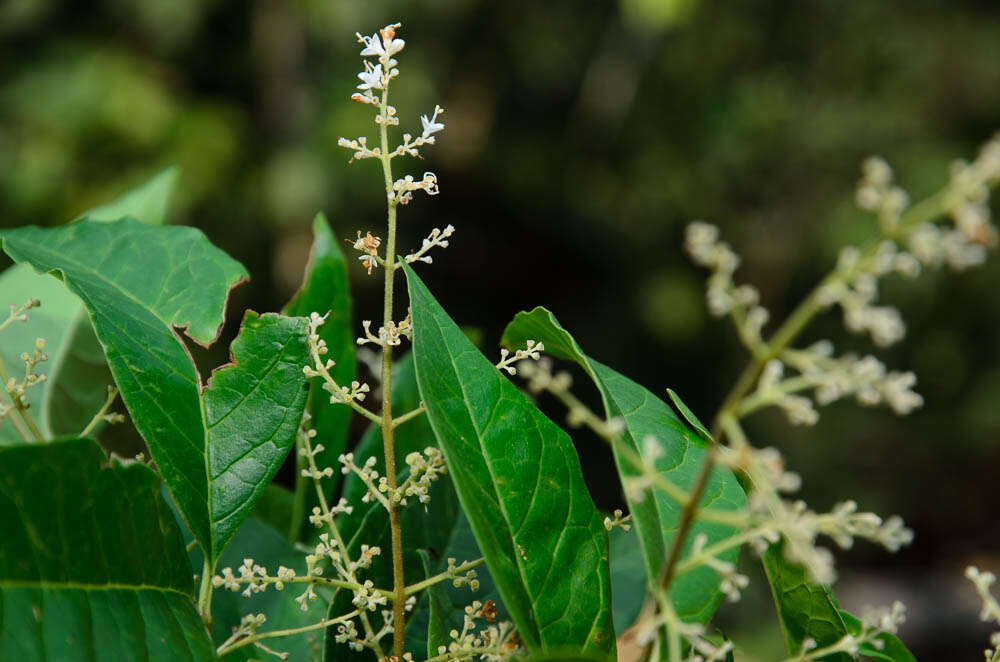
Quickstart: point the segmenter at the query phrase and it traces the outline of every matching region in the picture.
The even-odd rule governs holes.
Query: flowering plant
[[[738,645],[711,628],[711,618],[722,600],[737,601],[750,581],[736,565],[744,546],[759,557],[772,589],[791,660],[872,658],[902,661],[914,659],[895,634],[906,613],[900,602],[858,618],[840,608],[831,591],[836,564],[822,537],[847,550],[860,537],[895,552],[914,536],[898,517],[883,518],[847,500],[822,513],[789,496],[801,486],[776,449],[754,447],[740,421],[761,409],[777,407],[797,426],[817,423],[817,406],[848,397],[904,415],[921,406],[914,373],[890,371],[875,356],[837,355],[830,340],[796,348],[800,334],[817,315],[838,306],[846,328],[884,347],[903,339],[906,327],[897,309],[877,303],[880,279],[945,266],[958,270],[981,264],[998,238],[987,204],[990,188],[1000,182],[1000,138],[987,143],[973,163],[958,162],[937,194],[912,205],[883,160],[866,160],[856,202],[875,215],[879,238],[867,246],[845,246],[834,268],[777,329],[765,334],[770,317],[756,288],[735,281],[740,259],[712,225],[690,224],[684,246],[694,262],[710,270],[706,299],[711,313],[730,318],[751,359],[707,428],[670,388],[661,397],[591,357],[546,308],[518,314],[504,331],[498,362],[484,355],[442,308],[416,272],[452,241],[455,227],[433,228],[417,249],[397,254],[397,215],[418,193],[439,194],[437,176],[394,175],[398,158],[419,157],[445,127],[441,106],[421,118],[421,132],[393,138],[401,118],[388,99],[405,45],[397,23],[358,38],[364,63],[353,100],[373,108],[377,137],[339,138],[354,160],[374,159],[381,166],[386,203],[385,229],[359,229],[350,244],[365,274],[383,278],[383,319],[353,328],[347,261],[322,214],[313,222],[315,240],[301,289],[280,314],[246,311],[228,363],[203,381],[181,336],[206,347],[218,338],[230,289],[248,277],[243,267],[191,228],[162,226],[172,172],[64,227],[5,230],[0,241],[16,265],[0,277],[7,295],[33,298],[10,308],[0,370],[8,399],[1,405],[0,492],[6,537],[0,545],[0,654],[5,659],[252,659],[499,660],[522,656],[714,661],[732,659]],[[589,495],[570,436],[537,408],[532,397],[545,391],[566,405],[568,427],[589,426],[610,444],[628,512],[599,513]],[[151,457],[108,457],[94,438],[103,425],[125,421],[112,410],[119,394]],[[592,411],[575,395],[571,376],[552,361],[576,363],[600,392],[603,411]],[[1000,622],[991,573],[968,570],[984,602],[983,617]],[[297,469],[292,492],[271,483],[289,454]],[[347,444],[353,416],[369,425],[356,445]],[[405,274],[408,302],[396,300],[396,275]],[[986,657],[1000,660],[1000,640]]]

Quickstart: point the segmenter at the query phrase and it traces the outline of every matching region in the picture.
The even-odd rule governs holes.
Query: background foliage
[[[900,181],[919,197],[944,179],[949,159],[971,151],[1000,125],[1000,7],[986,0],[889,1],[661,0],[498,2],[447,0],[409,2],[322,0],[99,0],[92,3],[10,0],[0,10],[0,225],[59,224],[173,163],[181,167],[179,194],[170,219],[200,226],[215,243],[246,265],[255,280],[236,290],[225,334],[232,339],[244,307],[276,311],[294,293],[308,254],[313,213],[324,209],[341,238],[381,224],[381,199],[370,194],[370,163],[347,168],[334,142],[366,129],[367,116],[345,101],[356,71],[354,31],[402,19],[410,54],[394,100],[415,112],[442,98],[449,130],[429,163],[442,180],[445,194],[410,211],[401,230],[401,245],[415,245],[431,225],[458,227],[452,251],[425,275],[454,319],[479,325],[490,348],[513,313],[541,303],[553,310],[595,357],[658,392],[671,385],[699,415],[710,415],[744,360],[728,326],[710,321],[702,305],[702,275],[680,255],[681,228],[693,216],[716,222],[746,259],[745,278],[758,284],[776,317],[802,296],[844,241],[874,232],[851,200],[861,158],[880,152],[898,167]],[[847,609],[901,597],[911,609],[903,637],[922,659],[981,649],[982,632],[973,631],[975,603],[960,574],[967,561],[997,567],[983,552],[1000,548],[1000,527],[988,495],[1000,458],[1000,300],[995,295],[1000,261],[959,276],[932,273],[885,297],[899,303],[909,324],[909,340],[888,355],[890,367],[915,369],[927,405],[908,420],[846,404],[827,409],[817,430],[789,429],[776,415],[757,418],[749,428],[758,443],[778,445],[805,478],[804,498],[822,507],[846,494],[859,496],[864,508],[901,514],[917,533],[915,544],[894,558],[877,585],[866,579],[887,557],[864,547],[844,556],[838,594]],[[581,434],[582,459],[599,506],[612,508],[621,496],[599,488],[610,457],[602,444]],[[379,283],[354,272],[356,319],[377,318]],[[195,350],[196,359],[215,366],[224,358]]]

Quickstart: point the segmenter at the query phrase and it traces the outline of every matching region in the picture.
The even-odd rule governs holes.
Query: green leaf
[[[769,547],[762,560],[766,575],[771,587],[788,651],[792,655],[800,653],[805,638],[812,638],[820,648],[833,645],[849,632],[835,601],[826,587],[814,585],[808,580],[805,569],[796,564],[789,563],[782,554],[783,542]],[[852,660],[851,656],[839,653],[822,658],[830,662],[848,662]]]
[[[208,483],[210,490],[208,512],[211,523],[211,550],[213,563],[235,533],[281,465],[293,442],[306,400],[307,390],[302,368],[307,361],[307,320],[271,314],[260,316],[249,310],[245,315],[240,334],[231,345],[233,363],[218,369],[214,372],[204,393],[205,425],[208,455]]]
[[[624,531],[616,526],[609,532],[610,546],[610,561],[614,620],[617,636],[621,636],[637,619],[644,603],[647,592],[647,581],[645,564],[640,545],[636,544],[636,533]]]
[[[305,319],[248,313],[231,351],[237,364],[216,371],[202,402],[200,378],[174,327],[186,327],[186,335],[204,345],[213,342],[220,328],[229,289],[246,277],[243,267],[210,244],[198,229],[178,227],[152,227],[129,218],[108,223],[84,220],[59,228],[25,227],[0,234],[5,250],[18,262],[28,262],[38,271],[59,273],[68,287],[85,303],[124,401],[182,513],[203,548],[214,562],[277,470],[292,443],[306,397],[301,366],[306,362]]]
[[[502,343],[510,349],[522,348],[528,338],[544,342],[546,353],[557,358],[574,361],[588,373],[600,391],[607,418],[623,418],[625,425],[622,440],[634,454],[645,455],[642,442],[649,435],[660,441],[664,454],[653,463],[664,478],[683,489],[691,488],[705,460],[708,449],[700,431],[705,429],[685,406],[681,411],[694,425],[694,431],[682,422],[667,404],[646,389],[586,355],[573,338],[547,309],[539,307],[528,313],[518,313],[504,332]],[[640,499],[629,499],[629,505],[645,560],[647,575],[652,582],[657,581],[678,527],[683,507],[662,489],[643,493]],[[679,616],[684,620],[706,622],[714,612],[723,595],[718,589],[719,580],[714,570],[704,566],[676,577],[671,587],[671,596]],[[700,502],[702,508],[737,510],[745,507],[745,494],[733,474],[717,468],[711,474],[708,486]],[[733,527],[705,521],[695,521],[684,547],[688,551],[698,533],[707,535],[709,544],[728,538],[738,531]],[[613,451],[622,482],[640,473],[617,446]],[[734,548],[721,556],[724,560],[735,562],[740,550]]]
[[[484,357],[446,314],[412,270],[405,264],[414,324],[414,352],[417,380],[433,431],[446,458],[451,478],[505,603],[530,653],[571,648],[613,655],[615,644],[612,621],[607,533],[587,491],[572,441]]]
[[[889,662],[916,662],[916,659],[899,638],[890,633],[882,632],[876,639],[882,643],[880,649],[868,643],[862,645],[861,650],[863,656],[875,659],[885,660]],[[850,634],[860,635],[864,627],[862,621],[845,610],[838,610]]]
[[[313,222],[314,241],[301,288],[283,310],[287,315],[308,317],[312,312],[330,315],[317,332],[326,343],[329,352],[324,356],[336,363],[331,373],[338,384],[349,386],[355,378],[355,341],[352,322],[352,305],[345,259],[324,215],[318,213]],[[345,450],[351,409],[343,405],[331,405],[319,379],[311,383],[307,408],[312,417],[310,425],[317,431],[317,440],[326,449],[316,455],[316,461],[322,466],[337,466],[337,457]],[[305,459],[300,457],[296,475],[296,495],[300,502],[300,512],[308,512],[317,502],[311,480],[301,477],[301,469],[305,468]],[[336,494],[342,474],[337,470],[334,476],[324,482],[328,497]],[[304,517],[300,517],[291,522],[291,537],[298,539]]]
[[[111,202],[85,212],[79,218],[87,217],[96,221],[112,221],[129,216],[139,219],[151,225],[161,225],[165,223],[170,203],[179,175],[179,168],[171,166],[158,173],[137,188],[128,192]]]
[[[69,439],[42,445],[23,445],[0,449],[0,528],[5,534],[0,549],[0,659],[64,662],[121,661],[160,659],[215,660],[215,650],[196,612],[191,589],[191,573],[179,532],[168,506],[159,495],[159,480],[153,471],[140,463],[103,465],[105,457],[100,447],[90,439]]]

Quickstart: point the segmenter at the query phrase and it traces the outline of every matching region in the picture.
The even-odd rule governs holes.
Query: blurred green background
[[[374,162],[348,163],[335,139],[373,133],[369,109],[349,102],[360,65],[355,35],[400,20],[407,43],[393,100],[408,131],[419,131],[419,115],[444,105],[446,130],[411,172],[436,171],[443,194],[403,209],[400,246],[416,246],[432,226],[458,228],[451,247],[421,273],[458,322],[477,326],[491,348],[514,313],[541,303],[553,309],[588,352],[658,392],[670,385],[704,418],[710,417],[746,359],[730,328],[706,316],[702,273],[687,262],[680,249],[684,223],[695,217],[715,222],[746,260],[738,276],[759,286],[774,318],[781,319],[831,265],[840,244],[873,236],[874,226],[852,203],[859,162],[873,152],[887,157],[915,199],[943,184],[952,158],[967,157],[1000,126],[1000,4],[990,0],[800,0],[436,1],[236,0],[6,0],[0,7],[0,224],[59,224],[175,163],[183,172],[172,220],[195,225],[249,268],[255,279],[234,295],[230,327],[242,309],[279,310],[298,284],[309,246],[309,221],[324,209],[342,238],[383,225],[380,174]],[[815,429],[790,428],[778,415],[762,414],[748,424],[756,444],[779,446],[805,478],[804,498],[820,510],[852,496],[866,509],[901,514],[918,535],[913,546],[894,557],[865,545],[841,555],[840,598],[852,609],[901,598],[911,609],[903,635],[922,660],[978,659],[988,631],[976,624],[977,599],[960,572],[969,561],[1000,571],[997,471],[1000,458],[1000,258],[966,274],[928,273],[915,283],[890,281],[881,300],[901,306],[910,329],[905,343],[879,355],[894,369],[915,369],[927,406],[906,419],[844,403],[826,409]],[[765,592],[721,613],[729,633],[745,632],[749,660],[780,656]],[[580,434],[582,460],[600,506],[610,509],[621,500],[607,471],[610,456],[598,442]],[[378,318],[380,279],[368,277],[354,269],[356,319]],[[840,350],[873,351],[863,338],[849,337],[832,314],[813,327],[807,339],[832,338]]]

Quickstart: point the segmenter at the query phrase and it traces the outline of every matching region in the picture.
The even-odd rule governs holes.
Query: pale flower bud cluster
[[[749,542],[759,554],[784,537],[783,552],[787,559],[805,567],[813,582],[829,585],[836,578],[833,555],[826,549],[815,545],[818,535],[828,536],[842,549],[850,548],[856,538],[868,539],[893,552],[912,541],[913,534],[896,515],[884,520],[874,513],[858,512],[856,502],[850,501],[839,504],[829,513],[818,514],[801,501],[790,502],[780,495],[798,490],[801,485],[799,475],[786,471],[784,459],[774,448],[756,449],[743,441],[720,453],[719,464],[747,475],[753,487],[748,496],[748,509],[756,521],[754,528],[756,534]]]
[[[447,567],[446,572],[451,579],[454,587],[459,588],[467,585],[473,592],[478,591],[480,585],[477,577],[477,573],[475,569],[470,569],[464,572],[460,570],[460,566],[465,564],[457,564],[456,559],[450,556],[447,560]]]
[[[883,232],[889,233],[896,228],[903,212],[909,205],[909,197],[905,190],[893,184],[893,171],[885,160],[879,157],[870,157],[862,163],[862,178],[858,185],[856,196],[856,202],[860,208],[877,214]]]
[[[383,347],[390,346],[397,346],[401,344],[401,338],[405,337],[412,340],[412,321],[409,315],[397,325],[394,321],[389,320],[385,326],[378,327],[378,335],[373,334],[370,327],[372,323],[369,319],[362,322],[364,330],[365,336],[357,338],[357,345],[364,345],[370,343]]]
[[[740,264],[740,259],[728,243],[720,240],[718,227],[699,221],[688,225],[686,232],[685,248],[695,263],[712,270],[707,282],[706,298],[709,310],[716,317],[732,315],[742,341],[751,347],[761,344],[761,332],[769,317],[768,311],[759,304],[760,298],[758,290],[750,285],[736,285],[733,281],[733,274]]]
[[[613,512],[613,517],[605,517],[603,524],[606,530],[610,531],[616,526],[627,532],[631,529],[631,525],[627,523],[631,519],[631,515],[623,515],[623,511],[620,509],[615,509]]]
[[[898,310],[894,307],[873,305],[878,295],[878,279],[892,273],[914,277],[919,274],[919,263],[913,255],[898,251],[896,244],[890,241],[882,241],[872,255],[864,255],[856,246],[846,246],[841,251],[835,272],[817,291],[817,300],[824,308],[838,303],[842,308],[845,327],[854,333],[868,333],[876,344],[883,347],[891,345],[903,338],[905,334],[905,325]]]
[[[991,622],[1000,626],[1000,604],[991,592],[991,587],[996,583],[996,576],[991,572],[982,572],[975,566],[966,567],[965,575],[973,584],[983,604],[979,615],[980,621]],[[993,632],[990,638],[991,648],[984,651],[985,658],[988,662],[1000,654],[1000,630]]]
[[[405,459],[410,471],[409,476],[403,485],[399,487],[393,500],[403,505],[407,505],[407,498],[415,496],[421,504],[427,504],[430,500],[429,488],[431,484],[447,472],[443,456],[440,450],[435,447],[427,447],[422,454],[414,452],[407,455]]]
[[[838,358],[832,357],[833,345],[827,341],[821,341],[804,350],[788,350],[783,356],[784,360],[815,384],[814,396],[818,404],[825,405],[852,394],[861,406],[888,405],[897,415],[906,415],[923,405],[923,398],[912,390],[918,380],[913,372],[888,371],[883,363],[873,356],[869,355],[859,358],[851,353]]]
[[[528,381],[527,385],[530,393],[537,394],[547,390],[555,394],[560,394],[568,392],[572,385],[572,378],[570,374],[563,371],[553,374],[552,369],[552,361],[546,357],[542,357],[534,363],[525,360],[517,365],[517,372]]]
[[[35,370],[38,364],[48,360],[48,354],[43,351],[46,344],[45,338],[37,338],[31,353],[22,352],[19,357],[25,364],[25,370],[23,379],[19,381],[13,376],[9,377],[5,385],[6,390],[12,401],[16,402],[21,409],[27,409],[31,406],[26,393],[32,387],[47,381],[47,376],[43,374],[36,374]]]
[[[405,261],[410,264],[419,261],[429,264],[433,261],[431,256],[426,254],[429,250],[435,247],[447,248],[449,244],[448,238],[453,235],[455,228],[449,224],[442,231],[438,228],[434,228],[428,236],[422,242],[421,249],[415,253],[405,256]]]
[[[780,360],[773,359],[765,365],[758,383],[757,391],[752,395],[758,402],[776,405],[782,409],[793,425],[813,425],[819,420],[819,415],[809,398],[788,392],[783,386],[784,366]]]
[[[425,172],[420,180],[415,180],[412,175],[407,175],[395,181],[392,186],[393,193],[389,194],[391,199],[396,203],[406,205],[412,200],[412,191],[424,190],[430,196],[439,194],[439,190],[437,176],[432,172]]]
[[[540,351],[544,351],[544,344],[528,338],[525,349],[519,349],[512,353],[506,348],[501,348],[501,359],[496,365],[497,368],[504,371],[509,375],[513,376],[517,374],[517,369],[512,363],[526,359],[531,359],[537,362],[541,357]]]
[[[704,555],[703,564],[713,569],[718,575],[720,579],[719,589],[727,598],[731,602],[736,602],[740,599],[742,590],[746,589],[749,584],[749,577],[737,572],[735,564],[723,560],[711,555]],[[693,556],[702,555],[708,542],[708,536],[700,532],[694,539],[690,553]]]
[[[466,607],[462,630],[451,630],[450,635],[452,643],[440,646],[437,651],[440,656],[448,656],[450,660],[460,661],[477,659],[486,662],[500,662],[508,659],[521,652],[512,624],[508,622],[495,623],[496,617],[496,608],[490,600],[485,604],[475,600],[471,605]],[[477,620],[486,620],[485,627],[478,629]]]

